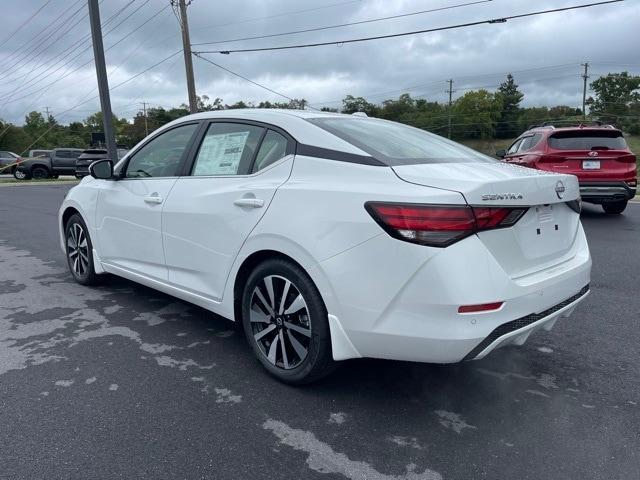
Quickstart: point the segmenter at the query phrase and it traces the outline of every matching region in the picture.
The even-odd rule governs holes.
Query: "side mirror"
[[[92,177],[98,179],[103,179],[107,180],[113,178],[113,165],[111,161],[107,159],[103,159],[93,162],[89,167],[89,171]]]
[[[504,158],[505,157],[507,153],[505,149],[501,149],[496,151],[496,156],[500,158]]]

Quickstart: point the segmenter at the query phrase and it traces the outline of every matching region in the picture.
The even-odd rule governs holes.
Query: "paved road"
[[[116,277],[98,289],[85,288],[72,283],[56,241],[56,212],[68,186],[0,187],[0,478],[147,478],[390,479],[638,479],[640,470],[640,297],[637,293],[640,264],[640,204],[631,205],[624,216],[610,217],[589,206],[583,216],[594,258],[592,295],[552,332],[538,333],[525,347],[503,349],[478,362],[449,366],[438,366],[367,360],[349,361],[329,379],[305,388],[292,388],[273,381],[262,370],[229,323],[201,309]]]

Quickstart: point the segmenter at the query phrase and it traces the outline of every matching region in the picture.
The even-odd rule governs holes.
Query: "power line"
[[[256,17],[222,24],[217,24],[193,29],[194,31],[215,28],[217,28],[247,23],[255,21],[264,20],[286,16],[296,15],[302,13],[306,13],[339,6],[361,2],[363,0],[350,0],[342,2],[322,6],[287,12],[260,17]]]
[[[214,53],[225,54],[245,52],[254,52],[282,50],[314,47],[332,45],[339,45],[400,37],[405,36],[464,28],[474,26],[486,24],[495,24],[504,23],[509,20],[567,11],[620,2],[625,0],[606,0],[587,4],[537,11],[503,17],[434,28],[391,34],[331,41],[270,47],[251,48],[224,50],[213,50],[194,52],[195,53]]]
[[[40,41],[40,37],[47,34],[48,30],[59,28],[55,23],[67,14],[66,13],[82,2],[84,0],[76,0],[76,2],[71,5],[49,23],[49,25],[43,29],[36,35],[28,41],[17,48],[8,56],[0,61],[0,66],[5,66],[16,57],[21,55],[32,47],[36,42]]]
[[[43,10],[52,0],[48,0],[40,7],[29,17],[21,24],[6,37],[7,38],[0,43],[0,47],[4,46],[9,40],[25,26]]]
[[[75,16],[83,10],[83,6],[81,6],[55,28],[38,43],[29,50],[21,57],[9,65],[5,66],[4,69],[8,72],[1,76],[0,79],[6,77],[16,71],[20,64],[26,64],[26,62],[38,54],[34,55],[41,46],[57,33],[59,33],[61,28],[68,22],[72,20]],[[43,51],[47,50],[50,46],[46,45]],[[69,31],[67,30],[63,35]]]
[[[133,80],[143,74],[165,62],[182,52],[182,50],[179,50],[157,62],[125,80],[114,86],[108,89],[111,91]],[[57,117],[60,118],[69,112],[74,110],[78,107],[98,98],[98,95],[83,101],[61,112]],[[42,138],[53,129],[54,125],[52,125],[39,136],[29,145],[20,153],[25,153]]]
[[[390,16],[364,20],[340,24],[292,31],[265,35],[238,38],[207,42],[194,43],[193,46],[202,45],[209,45],[249,40],[269,38],[320,31],[344,27],[384,21],[412,16],[464,7],[479,4],[492,2],[494,0],[479,0],[470,2],[448,6]]]
[[[294,102],[297,100],[284,94],[274,90],[250,79],[227,68],[214,62],[198,53],[193,52],[195,56],[229,73],[270,92]],[[319,110],[317,108],[311,107],[315,110]]]
[[[79,70],[93,61],[93,59],[90,59],[57,79],[40,88],[15,98],[9,99],[6,97],[0,98],[0,101],[4,101],[5,104],[19,100],[30,96],[51,86]],[[52,73],[54,73],[68,65],[85,52],[93,47],[90,45],[75,55],[62,65],[55,69]],[[146,21],[139,25],[131,32],[113,44],[108,47],[105,51],[109,51],[116,45],[122,41],[127,37],[147,23]],[[139,8],[132,12],[122,21],[106,32],[104,34],[105,37],[116,29],[125,21],[137,12]],[[46,79],[40,79],[29,86],[33,86]],[[151,0],[146,0],[142,6],[143,6]],[[162,10],[167,9],[166,5]],[[25,91],[23,87],[21,91]],[[7,97],[10,98],[11,94]]]

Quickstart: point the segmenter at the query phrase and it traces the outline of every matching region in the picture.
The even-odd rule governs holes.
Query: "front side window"
[[[368,118],[323,117],[307,119],[312,123],[359,148],[378,160],[389,166],[438,163],[459,163],[480,162],[495,163],[495,160],[457,143],[420,129],[394,122]]]
[[[182,157],[198,125],[196,124],[189,124],[177,127],[163,133],[153,139],[145,145],[132,156],[127,166],[126,175],[127,178],[167,177],[177,176]]]
[[[192,175],[199,176],[237,175],[247,172],[250,164],[254,157],[259,142],[264,131],[263,127],[234,123],[211,123],[203,139],[194,164]]]
[[[519,139],[514,142],[507,151],[507,155],[510,155],[516,153],[517,151],[524,139]]]
[[[269,130],[265,136],[258,152],[252,169],[252,173],[259,171],[274,163],[285,156],[287,153],[287,139],[282,135],[271,130]]]

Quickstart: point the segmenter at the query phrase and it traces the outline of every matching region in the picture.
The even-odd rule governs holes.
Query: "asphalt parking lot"
[[[0,477],[4,479],[31,478],[225,478],[397,480],[450,479],[640,479],[640,268],[640,204],[631,204],[623,216],[605,216],[599,207],[587,206],[582,214],[594,261],[591,295],[552,331],[538,333],[524,346],[503,348],[482,361],[446,366],[367,360],[350,361],[324,381],[301,389],[282,385],[266,375],[230,323],[197,307],[122,279],[112,278],[97,289],[73,284],[57,242],[57,210],[69,186],[0,186]]]

